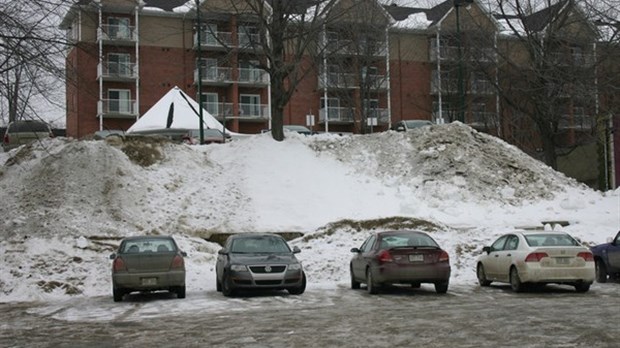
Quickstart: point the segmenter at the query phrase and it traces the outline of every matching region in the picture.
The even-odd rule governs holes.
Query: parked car
[[[609,242],[591,247],[590,249],[594,256],[596,273],[596,280],[601,283],[605,283],[609,277],[613,279],[620,279],[620,230],[613,240],[609,240]]]
[[[509,283],[514,291],[519,292],[525,290],[528,285],[544,285],[550,283],[573,285],[578,292],[587,292],[595,278],[594,256],[589,249],[583,246],[567,233],[554,231],[515,231],[501,236],[490,246],[485,246],[482,253],[477,262],[477,278],[481,286],[488,286],[493,282]]]
[[[433,125],[434,124],[430,121],[426,120],[405,120],[395,123],[390,129],[401,132],[412,130],[412,129],[424,127]]]
[[[186,274],[184,258],[187,254],[181,251],[172,237],[168,236],[136,236],[126,238],[122,240],[116,253],[110,254],[110,259],[113,260],[112,268],[113,297],[115,302],[122,301],[124,295],[136,291],[152,291],[165,290],[176,293],[178,298],[186,298]]]
[[[359,248],[351,248],[354,255],[350,263],[351,289],[360,289],[360,283],[365,283],[369,294],[377,294],[383,285],[400,283],[409,284],[413,287],[419,287],[421,283],[433,283],[437,293],[447,293],[451,271],[448,253],[439,246],[434,239],[424,232],[411,230],[401,230],[397,231],[387,231],[372,233]]]
[[[283,125],[284,131],[298,132],[297,133],[305,135],[310,135],[314,134],[311,130],[304,126],[298,125]]]
[[[52,137],[54,137],[51,127],[45,122],[33,120],[22,120],[9,123],[3,138],[3,148],[5,152],[23,145],[28,144],[34,141]]]
[[[219,250],[216,265],[216,289],[226,296],[232,296],[240,289],[266,289],[281,290],[286,289],[290,294],[297,295],[302,294],[306,287],[306,277],[302,265],[295,256],[301,250],[295,246],[292,250],[282,236],[268,233],[240,233],[229,237],[221,250]]]
[[[224,136],[224,133],[218,129],[210,128],[206,129],[203,129],[203,136],[204,144],[221,144],[227,142],[231,140],[231,135],[227,133]],[[192,129],[183,135],[183,142],[190,144],[200,144],[200,129]]]

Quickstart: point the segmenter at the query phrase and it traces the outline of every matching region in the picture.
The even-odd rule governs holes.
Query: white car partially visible
[[[481,286],[488,286],[493,282],[509,283],[514,291],[520,292],[526,289],[528,285],[563,284],[574,286],[577,292],[587,292],[595,279],[595,264],[593,256],[589,249],[583,246],[567,233],[554,231],[515,231],[501,236],[490,246],[485,246],[482,253],[477,262],[477,278]]]

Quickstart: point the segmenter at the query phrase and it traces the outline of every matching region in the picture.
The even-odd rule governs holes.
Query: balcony
[[[429,52],[429,58],[431,62],[436,62],[439,54],[439,58],[441,61],[458,62],[459,58],[458,46],[441,46],[438,51],[435,41],[431,41],[431,46]],[[477,48],[473,49],[468,47],[463,47],[462,49],[463,61],[482,62],[493,62],[495,58],[495,50],[492,48]]]
[[[135,100],[115,99],[103,99],[97,102],[97,113],[98,117],[111,118],[134,118],[138,117],[138,110],[137,105]]]
[[[319,110],[319,122],[324,123],[328,120],[331,123],[349,124],[354,122],[355,118],[355,108],[345,107],[328,107],[327,109],[323,108]]]
[[[233,111],[233,103],[203,102],[202,107],[213,116],[217,119],[221,120],[225,118],[234,118]]]
[[[262,49],[262,45],[259,34],[238,33],[238,48],[242,50],[258,50]]]
[[[137,37],[136,32],[134,26],[116,25],[107,25],[105,24],[98,28],[97,29],[97,41],[103,41],[104,43],[118,45],[134,45],[137,41]]]
[[[137,64],[133,63],[126,63],[112,62],[108,61],[108,62],[99,63],[97,69],[97,79],[103,79],[104,81],[125,82],[131,82],[135,81],[138,77]]]
[[[388,83],[387,79],[385,75],[372,74],[368,74],[365,78],[365,82],[371,89],[378,90],[387,90],[389,86]]]
[[[576,115],[570,116],[572,115],[564,114],[560,119],[558,123],[558,129],[563,130],[567,130],[571,129],[581,131],[590,131],[594,126],[594,121],[592,117],[588,115]]]
[[[260,87],[269,85],[270,80],[268,73],[261,69],[249,68],[239,68],[238,70],[239,72],[238,81],[239,85]]]
[[[330,54],[363,56],[370,57],[385,57],[388,51],[388,47],[386,43],[381,41],[361,41],[357,42],[349,39],[332,39],[334,38],[328,40],[326,50]]]
[[[205,67],[200,70],[201,76],[201,82],[208,85],[217,86],[225,86],[229,85],[233,83],[232,74],[232,69],[228,67]],[[194,83],[197,84],[199,80],[198,73],[198,69],[194,69]]]
[[[266,104],[259,104],[243,103],[239,103],[239,113],[238,117],[240,120],[251,121],[264,121],[268,120],[269,116],[269,106]]]
[[[221,31],[212,32],[208,30],[201,33],[201,40],[200,44],[201,48],[218,50],[223,49],[229,48],[233,46],[232,36],[232,32],[219,32]],[[194,49],[198,48],[198,35],[194,33]]]
[[[318,87],[321,89],[327,88],[338,89],[347,89],[360,88],[356,82],[355,74],[347,73],[327,73],[327,81],[325,81],[324,74],[318,74]]]
[[[486,80],[472,80],[471,83],[471,88],[470,93],[472,94],[485,95],[492,95],[496,92],[494,86],[490,81]]]

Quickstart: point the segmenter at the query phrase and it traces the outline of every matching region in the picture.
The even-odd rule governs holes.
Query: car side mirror
[[[301,250],[298,246],[294,246],[293,249],[293,253],[300,253],[301,251]]]
[[[116,258],[116,254],[114,253],[112,253],[109,257],[110,260],[114,260]]]
[[[361,253],[361,250],[358,248],[352,248],[350,251],[353,253]]]
[[[186,252],[182,251],[180,253],[183,257],[187,257],[188,255]]]
[[[228,254],[228,250],[225,248],[221,249],[218,252],[219,255],[226,255]]]
[[[491,247],[487,246],[484,246],[482,250],[488,254],[490,254],[491,250]]]

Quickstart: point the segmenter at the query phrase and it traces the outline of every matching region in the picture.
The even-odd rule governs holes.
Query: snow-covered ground
[[[511,145],[458,123],[423,128],[407,133],[386,132],[369,135],[341,136],[326,134],[308,137],[290,133],[284,142],[275,142],[268,133],[222,145],[192,146],[134,139],[98,141],[80,141],[58,138],[0,154],[0,255],[2,262],[0,285],[0,302],[46,300],[79,296],[110,295],[111,289],[109,256],[123,236],[143,234],[172,234],[187,254],[188,293],[215,289],[214,263],[219,246],[204,239],[217,232],[302,232],[304,236],[289,242],[303,249],[300,255],[308,275],[309,287],[333,288],[349,283],[348,268],[351,247],[359,246],[372,230],[396,228],[417,228],[429,232],[451,256],[453,284],[475,283],[474,263],[483,246],[489,244],[500,234],[522,227],[552,228],[543,221],[568,221],[567,231],[587,245],[603,243],[620,229],[620,190],[598,193],[533,159]]]

